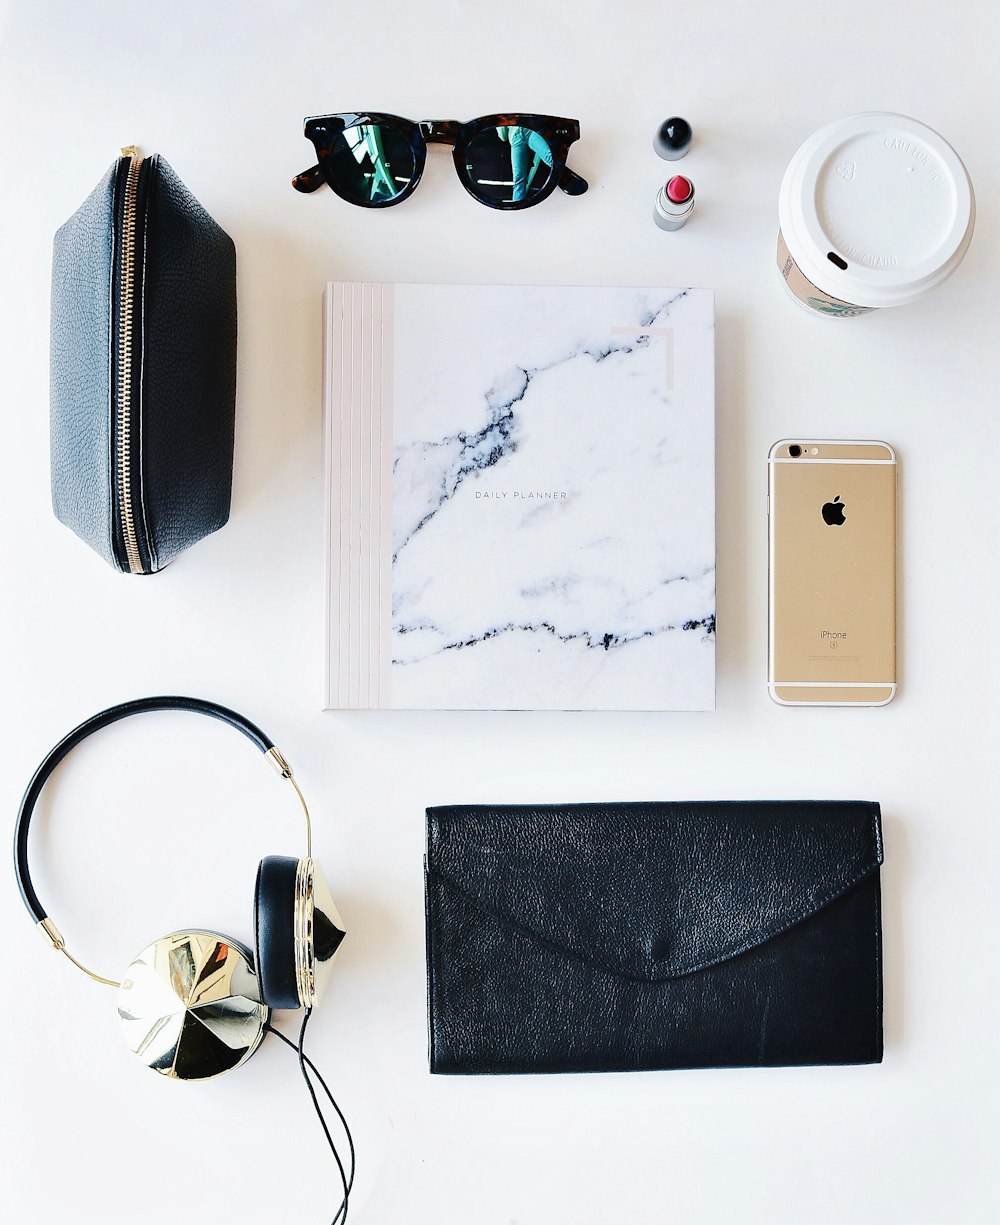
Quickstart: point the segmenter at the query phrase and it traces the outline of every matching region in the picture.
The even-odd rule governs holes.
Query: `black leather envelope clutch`
[[[178,553],[228,521],[232,482],[236,372],[236,257],[233,243],[193,196],[161,156],[145,157],[129,146],[54,238],[51,335],[51,469],[53,506],[57,517],[118,571],[147,574],[163,569]]]
[[[431,1072],[440,1073],[523,1073],[880,1062],[883,1053],[879,869],[882,858],[879,806],[868,802],[693,802],[514,807],[441,807],[427,810],[426,905]]]

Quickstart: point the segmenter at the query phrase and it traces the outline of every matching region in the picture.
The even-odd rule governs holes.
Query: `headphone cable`
[[[304,1042],[306,1031],[312,1012],[311,1008],[305,1010],[297,1044],[267,1022],[264,1033],[271,1033],[297,1054],[299,1067],[328,1144],[336,1162],[343,1190],[342,1201],[330,1225],[346,1225],[350,1194],[353,1187],[356,1165],[355,1145],[347,1120],[320,1072],[304,1052]],[[339,1119],[346,1137],[349,1151],[349,1175],[346,1170],[321,1108],[317,1093],[310,1075],[310,1070],[318,1081]]]

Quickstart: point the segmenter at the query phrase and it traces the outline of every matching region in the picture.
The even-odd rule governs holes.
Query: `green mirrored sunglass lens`
[[[325,162],[325,173],[335,182],[342,195],[356,203],[364,205],[383,203],[400,195],[408,186],[415,172],[415,159],[409,139],[399,129],[383,124],[356,124],[333,136]]]
[[[549,143],[537,132],[528,127],[509,125],[484,130],[472,138],[466,146],[464,159],[467,178],[470,186],[478,198],[492,204],[529,202],[548,186],[552,174],[553,156]]]

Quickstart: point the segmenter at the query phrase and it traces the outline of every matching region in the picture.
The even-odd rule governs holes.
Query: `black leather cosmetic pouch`
[[[236,264],[234,243],[200,205],[161,156],[143,157],[129,146],[74,215],[58,231],[54,240],[51,317],[51,471],[55,515],[117,570],[147,574],[160,570],[178,553],[227,522],[231,500],[236,376]]]
[[[879,806],[868,802],[693,802],[567,805],[546,807],[441,807],[427,810],[426,905],[431,1072],[440,1073],[530,1073],[879,1062],[883,1056],[879,871],[882,855]]]

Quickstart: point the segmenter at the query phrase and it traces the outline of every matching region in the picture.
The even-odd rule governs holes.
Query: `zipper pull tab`
[[[130,158],[141,157],[140,151],[137,145],[132,144],[121,148],[121,156]]]

